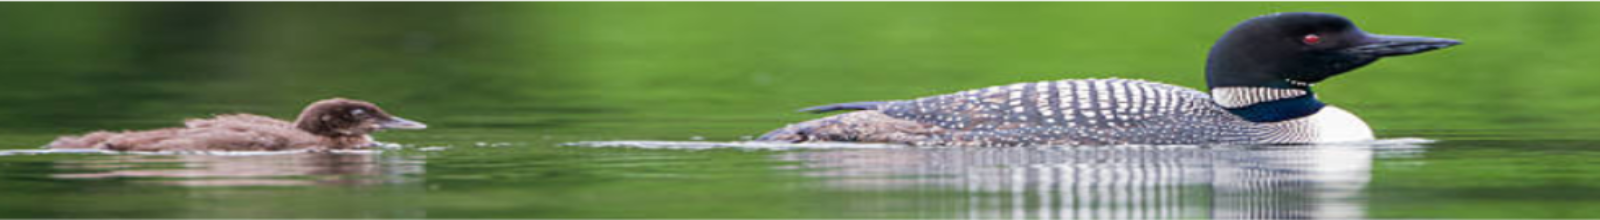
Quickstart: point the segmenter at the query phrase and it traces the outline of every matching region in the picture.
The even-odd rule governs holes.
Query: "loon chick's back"
[[[1013,84],[909,100],[844,103],[809,108],[803,111],[820,112],[851,110],[856,111],[789,125],[761,136],[758,141],[817,142],[873,142],[949,146],[1091,145],[1150,144],[1296,144],[1372,140],[1371,129],[1359,118],[1343,110],[1320,102],[1309,87],[1327,78],[1362,67],[1384,57],[1419,53],[1461,44],[1453,39],[1376,35],[1362,31],[1346,18],[1331,14],[1302,12],[1273,14],[1249,19],[1232,28],[1215,43],[1208,56],[1205,71],[1210,94],[1179,86],[1136,80],[1114,79],[1082,79]]]

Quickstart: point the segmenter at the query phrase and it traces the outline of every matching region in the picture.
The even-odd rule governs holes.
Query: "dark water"
[[[1596,51],[1600,51],[1599,3],[512,3],[0,3],[0,132],[0,149],[35,149],[59,135],[103,129],[144,129],[178,125],[182,119],[243,111],[290,119],[305,103],[333,96],[372,100],[393,113],[430,124],[429,130],[379,133],[380,140],[404,144],[397,149],[335,154],[165,155],[46,154],[0,156],[0,218],[424,217],[445,218],[1310,218],[1600,218],[1600,167],[1595,109],[1600,109]],[[1368,32],[1449,37],[1468,44],[1423,55],[1390,59],[1318,85],[1320,98],[1365,118],[1384,142],[1322,146],[1155,146],[992,148],[910,148],[873,145],[770,146],[735,142],[809,116],[792,109],[833,102],[906,98],[1023,81],[1104,77],[1140,78],[1193,87],[1203,86],[1202,63],[1208,44],[1238,20],[1279,11],[1324,11],[1350,16]],[[604,147],[563,143],[616,140],[705,141],[660,143],[610,142]]]

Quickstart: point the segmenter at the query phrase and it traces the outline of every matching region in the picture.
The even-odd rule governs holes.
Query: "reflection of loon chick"
[[[386,185],[410,182],[425,171],[418,155],[360,153],[351,152],[306,154],[302,153],[275,153],[247,154],[241,156],[195,155],[115,155],[108,157],[90,157],[56,161],[55,166],[59,172],[51,175],[55,179],[133,179],[142,182],[189,186],[276,186],[299,185]]]
[[[109,132],[101,131],[79,136],[65,136],[54,141],[47,147],[62,149],[100,149],[126,151],[249,150],[343,149],[360,148],[373,144],[368,134],[381,129],[423,129],[426,125],[390,115],[371,103],[363,101],[336,98],[316,102],[308,106],[293,123],[262,116],[244,114],[224,115],[209,119],[191,119],[185,122],[186,127],[141,131]]]
[[[1372,139],[1371,130],[1363,121],[1348,112],[1319,102],[1310,89],[1312,84],[1371,63],[1383,57],[1419,53],[1456,45],[1458,41],[1443,39],[1376,35],[1363,32],[1347,19],[1333,14],[1313,13],[1281,13],[1249,19],[1230,30],[1215,43],[1207,59],[1206,73],[1210,94],[1174,85],[1134,80],[1106,79],[1067,80],[1007,85],[911,100],[835,104],[806,109],[815,112],[862,110],[791,125],[762,136],[759,140],[797,142],[828,141],[900,143],[918,145],[989,146],[1040,145],[1321,143]]]

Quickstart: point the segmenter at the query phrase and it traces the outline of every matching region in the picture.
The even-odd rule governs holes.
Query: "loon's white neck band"
[[[1282,88],[1260,87],[1218,87],[1211,89],[1211,94],[1214,101],[1218,104],[1226,108],[1238,108],[1266,102],[1297,97],[1310,94],[1310,91],[1306,89]]]

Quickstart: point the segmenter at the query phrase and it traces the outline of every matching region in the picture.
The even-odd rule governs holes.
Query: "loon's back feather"
[[[798,124],[763,136],[762,140],[784,140],[780,136],[805,138],[791,141],[862,141],[908,143],[918,145],[997,146],[1036,144],[1069,145],[1255,143],[1269,137],[1263,127],[1245,121],[1216,105],[1207,94],[1191,89],[1173,85],[1136,80],[1116,79],[1083,79],[1011,84],[910,100],[892,101],[875,105],[877,117],[855,112]],[[920,135],[903,135],[891,140],[878,140],[840,133],[866,133],[852,130],[882,131],[889,125],[904,127],[906,122],[937,129],[916,127]]]

